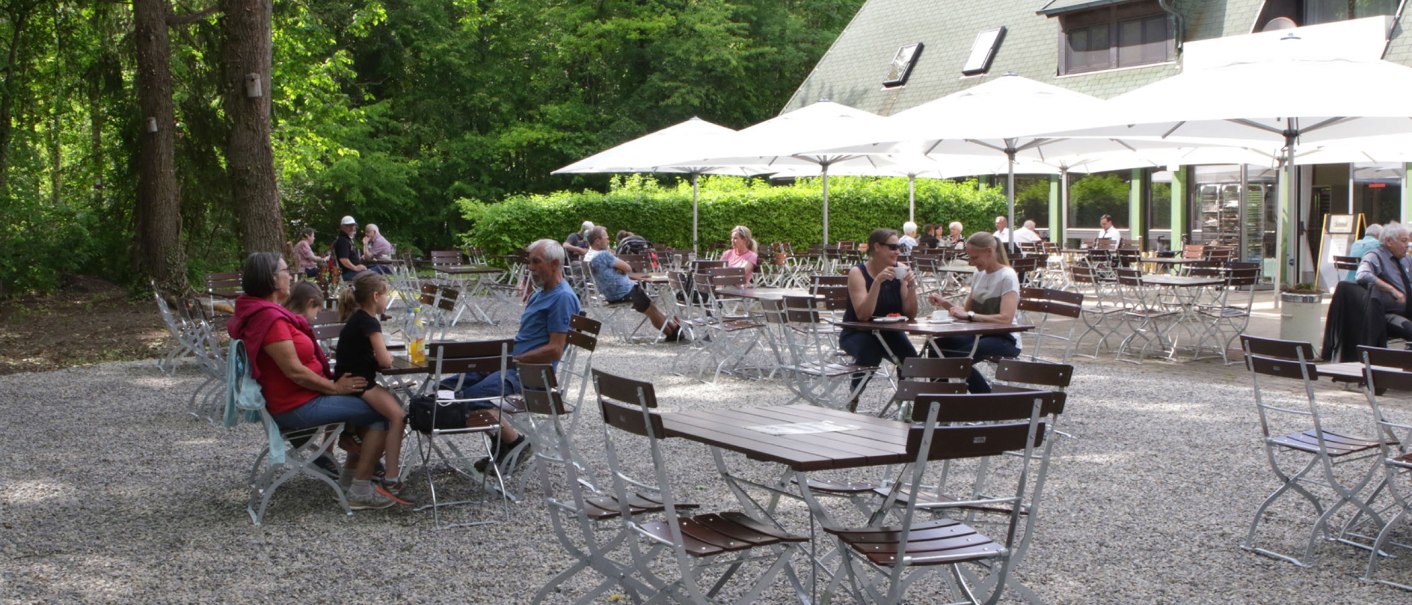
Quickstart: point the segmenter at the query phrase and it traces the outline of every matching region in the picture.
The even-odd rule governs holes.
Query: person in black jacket
[[[1412,339],[1412,321],[1408,317],[1408,299],[1412,292],[1412,260],[1407,254],[1409,237],[1407,228],[1400,223],[1390,222],[1383,229],[1379,237],[1381,245],[1364,256],[1356,274],[1356,282],[1370,288],[1374,296],[1382,302],[1389,337]]]

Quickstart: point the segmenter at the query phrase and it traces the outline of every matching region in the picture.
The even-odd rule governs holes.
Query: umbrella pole
[[[698,173],[692,172],[689,176],[692,187],[693,196],[692,203],[692,248],[693,256],[699,254],[698,245],[699,211],[698,205],[699,201]]]
[[[828,171],[828,163],[821,164],[822,174],[823,219],[823,243],[826,248],[828,246],[829,238],[829,195],[828,184],[829,180]]]
[[[1009,231],[1009,241],[1003,243],[1008,245],[1013,243],[1013,234],[1015,230],[1015,171],[1014,173],[1016,151],[1012,145],[1007,144],[1006,154],[1008,167],[1007,180],[1007,199],[1008,211],[1007,228]]]
[[[915,180],[916,176],[913,174],[908,174],[909,182],[909,221],[915,223]]]

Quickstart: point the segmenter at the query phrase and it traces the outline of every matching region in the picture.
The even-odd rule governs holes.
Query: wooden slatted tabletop
[[[697,410],[662,414],[667,437],[679,437],[743,454],[752,459],[780,463],[796,471],[809,471],[904,463],[910,460],[906,448],[909,425],[898,421],[861,415],[809,405],[792,405],[754,408]],[[770,427],[777,429],[824,422],[839,426],[842,430],[779,435],[761,428]]]
[[[933,338],[951,336],[976,336],[1023,332],[1033,330],[1034,326],[1030,324],[1003,324],[999,323],[962,321],[938,322],[910,320],[899,322],[876,322],[870,321],[848,322],[838,321],[835,325],[856,330],[893,331]]]

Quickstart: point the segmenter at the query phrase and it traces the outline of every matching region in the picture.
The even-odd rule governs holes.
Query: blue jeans
[[[1013,358],[1019,356],[1020,350],[1010,335],[988,335],[980,337],[975,352],[971,357],[976,362],[993,358]],[[940,348],[941,355],[947,357],[964,357],[969,353],[975,338],[966,336],[951,336],[935,339],[935,345]],[[971,393],[991,393],[992,388],[982,375],[973,367],[967,379],[968,389]]]
[[[272,416],[278,426],[285,430],[294,430],[341,422],[347,423],[357,427],[364,427],[375,430],[386,430],[386,419],[359,397],[347,395],[321,395],[292,410]]]
[[[501,371],[493,372],[487,375],[479,373],[464,373],[460,389],[455,396],[460,399],[486,399],[498,397],[505,395],[521,393],[522,389],[520,378],[516,368],[511,368],[504,375],[503,381]],[[475,402],[470,404],[471,409],[491,409],[496,407],[495,403],[487,402]],[[448,389],[456,388],[457,378],[443,378],[441,387]]]
[[[840,336],[839,344],[842,349],[854,358],[856,364],[866,366],[879,366],[886,355],[886,351],[876,335],[870,331],[851,331]],[[899,363],[907,358],[919,355],[905,333],[885,331],[880,334]],[[855,375],[850,385],[855,389],[864,377]]]

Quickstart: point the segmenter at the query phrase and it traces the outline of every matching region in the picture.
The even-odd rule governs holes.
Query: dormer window
[[[921,42],[899,47],[892,60],[887,75],[883,83],[884,88],[895,88],[905,85],[920,56],[924,46]]]
[[[1060,18],[1059,73],[1065,75],[1169,62],[1175,58],[1175,48],[1171,18],[1155,0],[1067,1],[1057,0],[1039,13]]]

